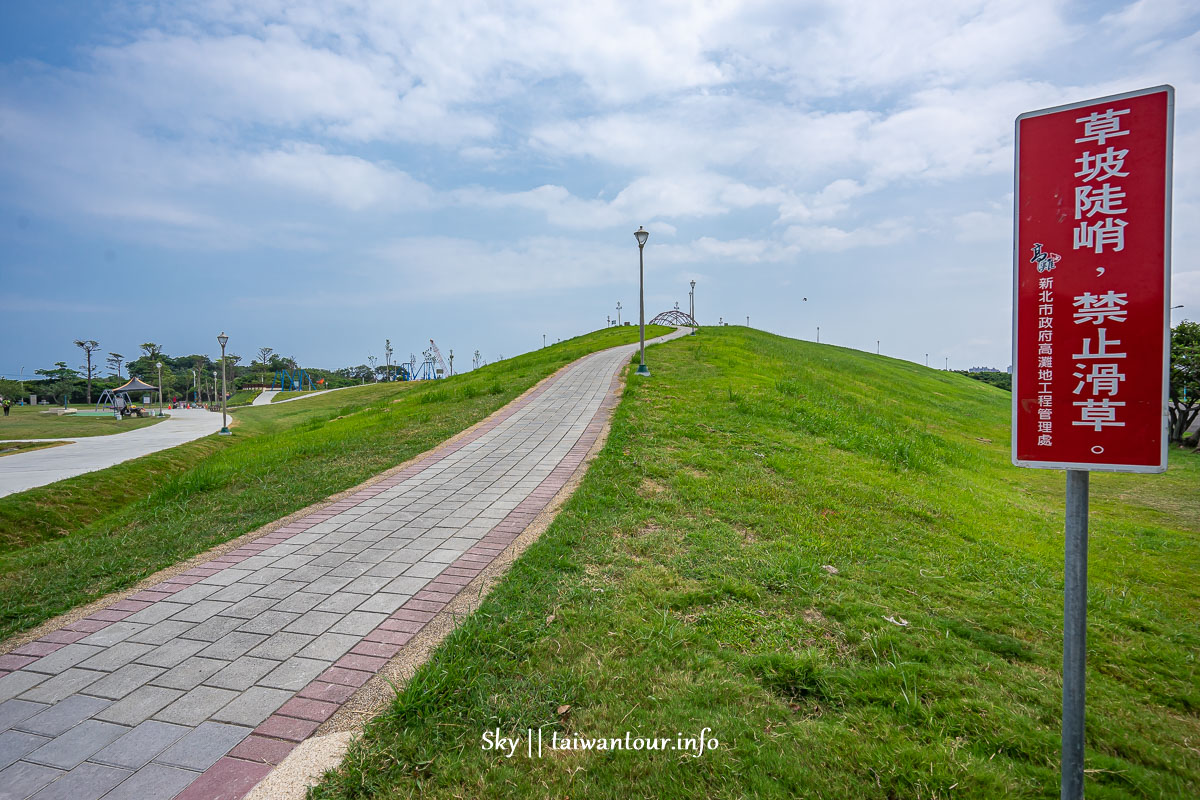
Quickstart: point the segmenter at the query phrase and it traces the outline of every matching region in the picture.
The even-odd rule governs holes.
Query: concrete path
[[[263,390],[251,403],[252,406],[267,405],[271,403],[273,398],[278,394],[280,390]]]
[[[73,442],[63,446],[7,455],[0,459],[0,497],[109,467],[125,461],[185,443],[219,431],[222,419],[220,414],[200,409],[174,409],[167,420],[154,425],[118,434],[60,440]]]
[[[439,447],[411,465],[304,518],[0,656],[0,774],[0,797],[118,800],[204,800],[241,798],[348,700],[514,541],[581,465],[617,402],[618,376],[636,348],[624,346],[585,357],[455,441]]]

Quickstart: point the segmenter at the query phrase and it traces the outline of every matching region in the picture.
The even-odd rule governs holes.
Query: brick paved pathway
[[[580,465],[617,402],[618,375],[634,348],[623,346],[585,357],[456,442],[442,446],[404,470],[304,518],[6,654],[0,660],[0,799],[136,800],[241,798],[299,743],[309,736],[524,530]]]

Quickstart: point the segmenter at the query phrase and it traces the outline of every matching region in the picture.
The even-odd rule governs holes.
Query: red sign
[[[1027,113],[1017,118],[1015,216],[1013,374],[1013,464],[1025,467],[1140,472],[1165,471],[1169,318],[1171,153],[1174,101],[1173,87],[1161,87]]]

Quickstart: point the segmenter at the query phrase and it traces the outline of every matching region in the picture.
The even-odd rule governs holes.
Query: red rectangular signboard
[[[1169,320],[1171,165],[1174,88],[1164,86],[1020,115],[1016,122],[1016,156],[1013,367],[1013,464],[1025,467],[1162,473],[1166,467],[1166,420]]]

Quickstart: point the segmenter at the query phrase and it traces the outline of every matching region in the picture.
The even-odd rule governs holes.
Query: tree
[[[87,382],[86,397],[86,402],[90,405],[92,401],[92,396],[91,391],[93,378],[97,376],[97,368],[93,366],[93,353],[99,349],[99,343],[95,340],[81,340],[74,340],[73,344],[84,351],[86,359],[85,365],[81,365]]]
[[[368,355],[367,359],[370,366],[371,374],[374,380],[377,380],[377,368],[378,358],[372,355]]]
[[[163,354],[163,349],[161,345],[152,342],[149,342],[138,345],[143,352],[143,358],[151,361],[155,361]]]
[[[68,402],[76,381],[81,376],[78,372],[67,367],[65,362],[60,361],[55,363],[55,368],[47,370],[41,369],[35,370],[35,374],[44,376],[47,380],[42,385],[49,393],[56,404],[61,399],[64,403]]]
[[[122,367],[125,363],[123,354],[112,352],[111,351],[106,359],[106,362],[112,371],[114,372],[117,379],[122,379]]]
[[[231,384],[235,381],[237,374],[237,366],[243,358],[239,355],[230,353],[226,357],[226,361],[229,367],[229,376],[228,378]]]
[[[1200,412],[1200,323],[1185,320],[1172,329],[1169,392],[1170,401],[1168,405],[1170,424],[1168,440],[1179,443]]]
[[[262,382],[265,386],[265,371],[268,367],[270,357],[274,352],[273,348],[267,347],[261,347],[258,351],[258,361],[263,365],[264,371]]]

